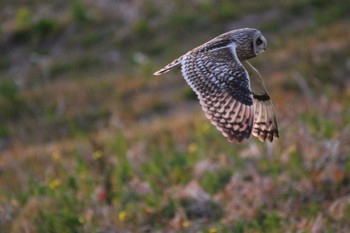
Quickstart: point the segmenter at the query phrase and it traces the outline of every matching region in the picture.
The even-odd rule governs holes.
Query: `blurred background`
[[[0,3],[0,232],[206,232],[350,232],[350,30],[349,1],[303,0],[290,1],[220,0],[176,0],[172,1],[152,0],[79,0],[69,1],[51,0],[5,0]],[[275,105],[280,127],[280,139],[270,143],[262,143],[254,137],[241,144],[230,144],[205,118],[195,95],[184,81],[178,69],[157,78],[152,73],[189,50],[224,32],[243,27],[258,28],[268,40],[268,51],[251,61],[262,75]]]

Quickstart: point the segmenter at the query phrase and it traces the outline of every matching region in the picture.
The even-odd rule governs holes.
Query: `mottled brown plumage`
[[[263,35],[257,29],[243,28],[245,29],[234,30],[223,34],[192,50],[170,63],[155,73],[156,76],[167,72],[176,66],[181,65],[181,70],[184,77],[187,82],[197,95],[203,110],[206,116],[217,129],[230,141],[240,142],[247,138],[252,134],[257,137],[262,141],[267,140],[271,142],[275,136],[279,138],[277,122],[272,103],[260,76],[257,70],[246,60],[254,57],[266,50],[267,42]]]

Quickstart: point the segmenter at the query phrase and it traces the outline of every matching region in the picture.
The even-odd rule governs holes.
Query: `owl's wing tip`
[[[279,134],[278,130],[262,130],[258,128],[254,128],[252,134],[252,135],[256,137],[262,142],[263,142],[267,141],[271,143],[274,139],[278,139],[279,138]]]
[[[170,63],[154,73],[152,74],[156,76],[166,73],[175,67],[179,65],[180,65],[182,57],[181,57],[177,59],[176,59]]]
[[[249,139],[250,138],[250,134],[241,134],[237,135],[231,135],[227,136],[223,135],[226,137],[227,137],[227,141],[231,143],[233,143],[234,142],[239,144],[242,143],[245,139]]]
[[[154,76],[158,76],[162,74],[160,71],[160,70],[153,73]]]
[[[239,144],[243,142],[243,138],[227,138],[227,141],[231,143],[233,143],[234,142]]]

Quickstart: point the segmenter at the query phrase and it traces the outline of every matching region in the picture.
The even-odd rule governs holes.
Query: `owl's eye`
[[[260,38],[256,40],[256,44],[259,45],[261,45],[263,42]]]

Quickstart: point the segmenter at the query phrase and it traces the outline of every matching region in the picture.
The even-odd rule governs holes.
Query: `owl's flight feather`
[[[205,114],[216,127],[230,141],[235,141],[240,142],[245,138],[249,138],[251,134],[253,122],[253,98],[249,86],[249,82],[247,74],[242,66],[234,57],[230,47],[226,47],[205,53],[199,53],[188,56],[182,61],[182,73],[188,83],[197,94]]]
[[[269,95],[266,90],[265,86],[263,82],[260,74],[248,61],[244,61],[243,64],[248,72],[249,73],[254,100],[254,124],[252,134],[257,137],[262,141],[268,140],[272,143],[273,137],[279,137],[278,127],[277,120],[273,105]]]

